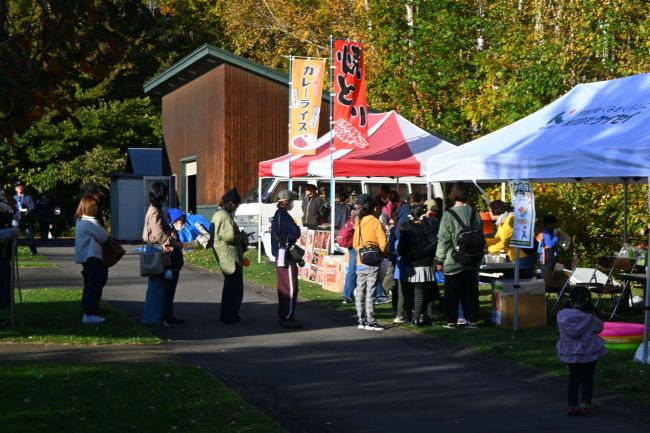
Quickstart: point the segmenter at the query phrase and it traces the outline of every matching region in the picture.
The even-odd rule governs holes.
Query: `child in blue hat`
[[[181,269],[183,267],[184,261],[182,248],[177,247],[173,247],[170,253],[169,263],[165,268],[165,286],[163,302],[163,326],[180,326],[186,322],[175,317],[173,313],[173,303]],[[186,214],[179,209],[173,208],[168,210],[169,219],[171,224],[170,231],[170,236],[178,239],[178,232],[182,230],[186,220]]]

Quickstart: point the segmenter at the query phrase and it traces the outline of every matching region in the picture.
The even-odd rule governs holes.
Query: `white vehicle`
[[[258,231],[261,226],[261,233],[268,232],[270,221],[276,210],[276,199],[278,192],[288,188],[289,178],[261,178],[261,184],[262,195],[261,206],[259,202],[258,185],[247,194],[242,203],[235,212],[235,220],[240,228],[247,232],[252,234],[249,238],[249,242],[258,243]],[[403,177],[399,178],[381,177],[349,177],[335,179],[335,198],[342,190],[350,196],[350,202],[354,201],[356,196],[363,193],[368,194],[373,197],[378,195],[382,185],[387,184],[393,189],[399,192],[400,198],[404,199],[410,194],[418,194],[423,197],[442,197],[443,193],[441,185],[437,183],[432,184],[432,194],[428,195],[428,185],[424,177]],[[299,199],[290,213],[298,225],[302,226],[302,209],[301,202],[307,183],[316,183],[318,192],[329,204],[330,190],[330,179],[302,178],[296,178],[291,180],[292,189]]]

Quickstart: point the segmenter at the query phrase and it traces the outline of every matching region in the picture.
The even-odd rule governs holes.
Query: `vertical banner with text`
[[[348,40],[336,39],[333,44],[334,80],[333,121],[334,147],[338,149],[351,148],[366,148],[368,144],[368,125],[365,69],[362,43]]]
[[[528,248],[532,248],[534,244],[534,234],[535,213],[534,196],[531,184],[528,180],[510,180],[509,183],[514,211],[514,220],[513,235],[509,244],[513,247]]]
[[[289,112],[290,119],[289,146],[289,152],[293,154],[305,154],[314,155],[317,140],[322,97],[323,79],[327,59],[317,58],[292,58],[291,69],[290,103]]]

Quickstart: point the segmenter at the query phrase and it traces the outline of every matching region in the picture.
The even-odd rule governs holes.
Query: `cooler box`
[[[546,299],[545,294],[544,281],[540,279],[520,281],[518,312],[518,327],[522,328],[541,327],[546,326]],[[497,326],[507,328],[513,328],[513,313],[514,307],[513,280],[498,280],[493,283],[492,302],[492,322]]]

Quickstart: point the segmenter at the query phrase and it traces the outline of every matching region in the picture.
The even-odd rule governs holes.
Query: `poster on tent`
[[[531,184],[528,180],[510,180],[509,184],[514,212],[514,220],[513,235],[510,242],[510,246],[522,248],[532,248],[534,244],[534,229],[535,215],[534,196]]]
[[[289,153],[294,154],[302,154],[311,155],[315,154],[321,107],[323,80],[326,64],[324,58],[302,58],[290,57],[291,80],[290,85],[289,128]]]
[[[332,55],[334,68],[333,81],[334,92],[333,111],[333,123],[332,127],[334,138],[334,149],[351,149],[368,147],[368,116],[363,49],[363,44],[359,42],[340,39],[335,39],[333,43],[333,51]]]

